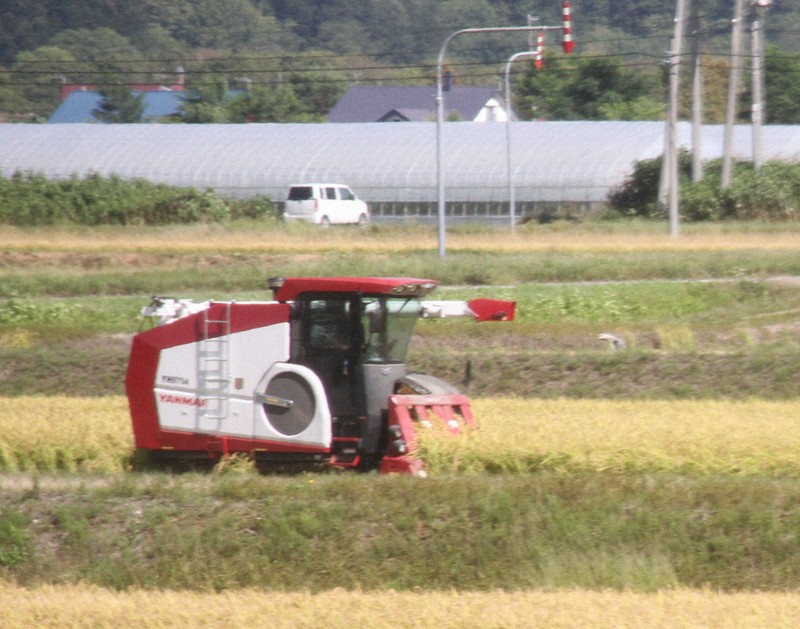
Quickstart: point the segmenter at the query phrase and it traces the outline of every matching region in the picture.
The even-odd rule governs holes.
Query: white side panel
[[[187,394],[161,389],[155,389],[155,393],[160,425],[163,429],[195,433],[199,432],[246,438],[253,438],[253,398],[244,399],[230,398],[228,404],[228,416],[224,419],[214,419],[206,418],[199,422],[197,417],[201,417],[207,406],[202,398],[192,393]]]
[[[225,419],[212,419],[205,416],[208,403],[199,387],[200,341],[161,350],[154,392],[160,425],[163,429],[193,432],[205,432],[231,436],[252,437],[254,433],[253,395],[262,376],[272,364],[289,359],[289,323],[279,323],[273,325],[231,334],[229,338],[229,370],[230,380],[225,389],[227,400],[227,413]]]

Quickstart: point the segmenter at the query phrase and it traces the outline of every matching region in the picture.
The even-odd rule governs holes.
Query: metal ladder
[[[222,420],[228,417],[228,386],[230,382],[230,343],[232,302],[227,302],[224,307],[221,318],[211,319],[210,315],[213,304],[202,314],[202,325],[198,356],[198,383],[202,405],[198,407],[198,427],[202,427],[204,420]]]

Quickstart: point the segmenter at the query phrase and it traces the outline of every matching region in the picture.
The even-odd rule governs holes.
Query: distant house
[[[436,86],[355,86],[350,87],[329,113],[327,121],[337,123],[370,122],[415,122],[436,120]],[[505,122],[507,118],[504,103],[495,86],[456,86],[443,93],[444,113],[445,119],[452,120],[482,122],[500,121]]]
[[[82,123],[101,122],[92,114],[93,110],[98,109],[103,99],[102,95],[90,89],[84,90],[70,90],[64,99],[49,119],[48,123]],[[143,94],[143,102],[144,108],[142,120],[146,122],[180,115],[183,102],[183,90],[177,91],[169,89],[157,90],[142,90],[132,89],[134,95]]]
[[[175,80],[171,83],[149,83],[133,84],[128,86],[133,95],[142,95],[144,108],[142,122],[180,116],[183,102],[183,94],[186,88],[186,74],[183,66],[176,66],[175,71]],[[84,123],[101,122],[92,114],[93,110],[99,109],[103,96],[97,92],[97,85],[64,83],[60,87],[60,105],[47,121],[51,123]]]

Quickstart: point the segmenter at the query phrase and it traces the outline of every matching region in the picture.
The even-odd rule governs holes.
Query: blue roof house
[[[74,91],[65,98],[49,119],[48,123],[102,123],[92,114],[93,110],[98,109],[103,98],[97,91]],[[177,91],[165,90],[163,91],[134,91],[134,95],[143,94],[143,101],[144,109],[142,121],[146,122],[162,118],[180,115],[183,101],[184,91]]]

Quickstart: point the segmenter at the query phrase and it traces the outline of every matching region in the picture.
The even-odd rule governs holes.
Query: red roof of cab
[[[309,277],[305,278],[285,278],[283,285],[275,292],[275,299],[282,302],[294,300],[302,293],[309,292],[359,292],[373,294],[391,294],[394,287],[410,284],[437,284],[433,280],[414,278],[348,277]]]

